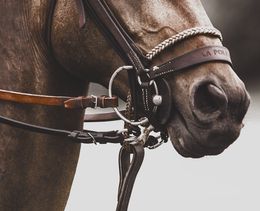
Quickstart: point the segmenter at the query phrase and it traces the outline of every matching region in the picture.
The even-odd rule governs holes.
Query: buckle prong
[[[98,107],[97,103],[98,105],[98,97],[95,95],[91,95],[93,104],[94,104],[94,107],[92,108],[96,109]]]
[[[90,133],[86,133],[92,138],[92,142],[96,145],[97,145],[97,142],[93,135]]]

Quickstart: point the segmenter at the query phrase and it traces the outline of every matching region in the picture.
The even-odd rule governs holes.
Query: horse
[[[109,88],[111,76],[117,68],[125,65],[125,61],[111,45],[111,43],[97,25],[87,5],[91,1],[57,0],[42,1],[36,0],[23,0],[17,1],[0,2],[1,17],[0,22],[0,49],[1,89],[5,90],[42,95],[63,96],[82,96],[86,94],[90,82],[95,82]],[[243,83],[235,73],[230,62],[216,60],[188,67],[181,71],[173,72],[163,76],[163,86],[168,90],[166,94],[169,98],[165,109],[160,109],[160,93],[156,93],[156,98],[152,98],[158,106],[159,110],[167,111],[161,128],[168,133],[172,144],[179,154],[185,157],[199,158],[208,155],[218,155],[237,139],[243,125],[242,121],[249,106],[250,98]],[[80,150],[80,144],[73,142],[68,138],[33,132],[1,124],[0,155],[0,210],[64,210],[66,205],[76,169]],[[161,42],[191,28],[209,28],[213,27],[200,1],[188,0],[176,1],[164,0],[160,1],[156,0],[120,1],[100,1],[108,7],[135,45],[138,51],[145,55]],[[0,112],[10,118],[36,125],[41,125],[45,127],[81,131],[83,127],[84,109],[66,109],[58,107],[38,105],[23,104],[2,100],[0,106]],[[164,49],[150,61],[149,67],[156,67],[170,60],[181,56],[197,49],[202,49],[206,46],[221,46],[216,50],[208,49],[202,54],[206,57],[215,54],[227,57],[227,51],[222,48],[221,37],[219,33],[214,33],[203,30],[203,33],[198,33]],[[113,83],[113,93],[127,101],[129,82],[127,73],[123,72],[115,77]],[[138,103],[135,112],[141,115],[145,113]],[[151,89],[160,89],[161,85],[154,82]]]

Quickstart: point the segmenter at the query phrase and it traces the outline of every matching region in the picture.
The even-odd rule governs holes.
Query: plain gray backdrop
[[[244,122],[245,126],[238,140],[223,153],[217,156],[198,159],[192,159],[182,158],[174,149],[170,142],[155,150],[146,150],[146,156],[142,167],[138,175],[130,203],[129,211],[139,211],[144,210],[155,211],[159,210],[168,211],[174,210],[183,211],[243,211],[247,210],[252,211],[260,211],[260,205],[259,199],[260,193],[260,172],[258,166],[260,159],[260,144],[259,140],[260,134],[260,88],[259,86],[251,91],[252,99],[252,104]],[[116,145],[82,145],[81,155],[75,178],[66,211],[114,211],[116,206],[116,198],[118,182],[118,168],[117,157],[120,146]],[[108,130],[119,129],[123,124],[119,121],[113,122],[84,125],[89,129],[98,130]],[[95,87],[95,91],[100,90],[100,87]],[[100,92],[106,93],[106,89]]]

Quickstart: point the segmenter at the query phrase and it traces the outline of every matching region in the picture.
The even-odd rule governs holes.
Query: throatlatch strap
[[[116,211],[127,211],[128,206],[132,191],[137,174],[142,164],[144,157],[144,148],[142,144],[137,142],[133,142],[126,145],[127,146],[122,146],[122,147],[119,154],[119,164],[120,180],[118,192],[118,202]],[[130,157],[132,153],[133,155],[132,160],[130,160]]]
[[[52,106],[56,106],[63,107],[67,109],[79,109],[92,108],[101,107],[99,108],[117,107],[118,105],[118,97],[114,96],[112,97],[104,96],[106,95],[100,96],[93,96],[95,95],[87,96],[72,97],[62,96],[57,96],[41,95],[33,94],[18,92],[11,91],[0,89],[0,100],[8,101],[13,102],[19,103],[41,105]]]

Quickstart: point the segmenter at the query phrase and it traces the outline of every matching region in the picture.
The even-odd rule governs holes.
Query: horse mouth
[[[222,138],[226,136],[225,133],[230,133],[230,131],[223,132],[223,135],[220,135],[220,131],[217,135],[214,130],[202,128],[197,128],[194,131],[192,126],[190,129],[190,121],[188,124],[186,121],[181,115],[180,113],[176,113],[173,118],[169,123],[167,129],[172,143],[177,152],[184,157],[196,158],[200,158],[209,155],[217,155],[223,152],[228,146],[234,142],[239,135],[239,132],[235,131],[232,136],[228,135],[228,139]],[[204,135],[199,134],[204,132]],[[239,130],[240,131],[241,127]]]

